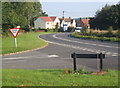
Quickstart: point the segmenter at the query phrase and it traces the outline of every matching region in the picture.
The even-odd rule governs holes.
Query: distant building
[[[90,24],[89,23],[90,19],[86,18],[79,18],[81,19],[77,19],[76,22],[76,26],[79,27],[85,27],[90,28]]]
[[[34,25],[35,29],[41,28],[46,29],[52,29],[56,27],[54,26],[58,25],[60,28],[60,19],[59,21],[58,17],[40,17],[34,21]]]
[[[69,18],[59,18],[60,22],[60,27],[64,30],[62,31],[67,31],[68,29],[68,27],[76,27],[76,22],[73,18],[72,20],[69,16]]]

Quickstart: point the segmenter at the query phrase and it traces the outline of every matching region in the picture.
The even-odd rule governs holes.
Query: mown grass
[[[2,83],[3,85],[1,86],[118,86],[118,71],[108,70],[108,73],[103,75],[84,74],[76,74],[78,73],[74,74],[72,73],[70,74],[66,74],[65,75],[64,70],[54,70],[54,69],[52,70],[48,69],[50,70],[45,69],[41,70],[26,70],[18,69],[20,70],[14,69],[3,69],[3,74]]]
[[[13,36],[2,38],[2,54],[14,53],[17,52],[21,51],[28,50],[41,47],[47,44],[46,42],[41,39],[38,38],[39,33],[40,34],[45,34],[50,33],[52,32],[38,32],[36,33],[27,33],[18,35],[17,40],[18,47],[16,49],[14,46],[14,40]]]
[[[108,41],[115,42],[120,42],[120,38],[114,37],[103,37],[105,36],[101,37],[90,35],[82,35],[76,32],[74,32],[70,35],[77,38],[89,39],[96,40]]]

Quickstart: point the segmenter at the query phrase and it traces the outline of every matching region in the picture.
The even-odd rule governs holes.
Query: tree
[[[91,28],[96,29],[94,28],[105,30],[109,28],[110,25],[111,27],[112,25],[113,29],[117,29],[120,28],[120,22],[119,24],[120,20],[120,5],[118,2],[118,4],[110,6],[109,5],[105,5],[105,7],[103,7],[101,11],[97,11],[95,17],[95,19],[91,20],[90,21]]]
[[[3,12],[2,17],[3,18],[2,21],[3,31],[5,31],[9,28],[18,26],[18,25],[22,27],[28,26],[30,29],[32,25],[33,26],[32,24],[34,21],[35,20],[40,16],[44,15],[40,13],[43,13],[41,6],[42,5],[38,2],[3,2],[2,5],[2,14]]]

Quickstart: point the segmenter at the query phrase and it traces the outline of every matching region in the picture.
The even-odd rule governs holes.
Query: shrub
[[[9,36],[8,32],[2,32],[2,37],[8,37]]]
[[[48,33],[49,32],[53,32],[55,30],[51,29],[46,29]]]
[[[115,33],[116,37],[120,38],[120,29],[117,29],[119,30]]]
[[[113,32],[112,33],[113,29],[111,25],[108,29],[108,32],[104,34],[106,35],[103,36],[108,37],[114,37],[114,33]]]
[[[92,35],[93,33],[93,29],[90,29],[89,34]]]
[[[74,27],[68,27],[68,32],[73,32],[74,31]]]
[[[87,29],[83,29],[85,28],[81,29],[81,33],[83,34],[87,34]]]
[[[110,34],[114,33],[111,31],[113,31],[113,27],[111,25],[108,29],[108,33]]]

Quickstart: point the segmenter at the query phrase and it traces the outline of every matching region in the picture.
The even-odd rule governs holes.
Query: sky
[[[69,17],[73,18],[88,17],[94,17],[96,12],[97,11],[102,9],[102,6],[103,8],[106,4],[111,5],[116,4],[120,1],[118,0],[40,0],[40,2],[42,5],[42,10],[46,12],[49,16],[53,16],[62,17],[63,15],[63,10],[64,12],[64,17],[68,18]]]

